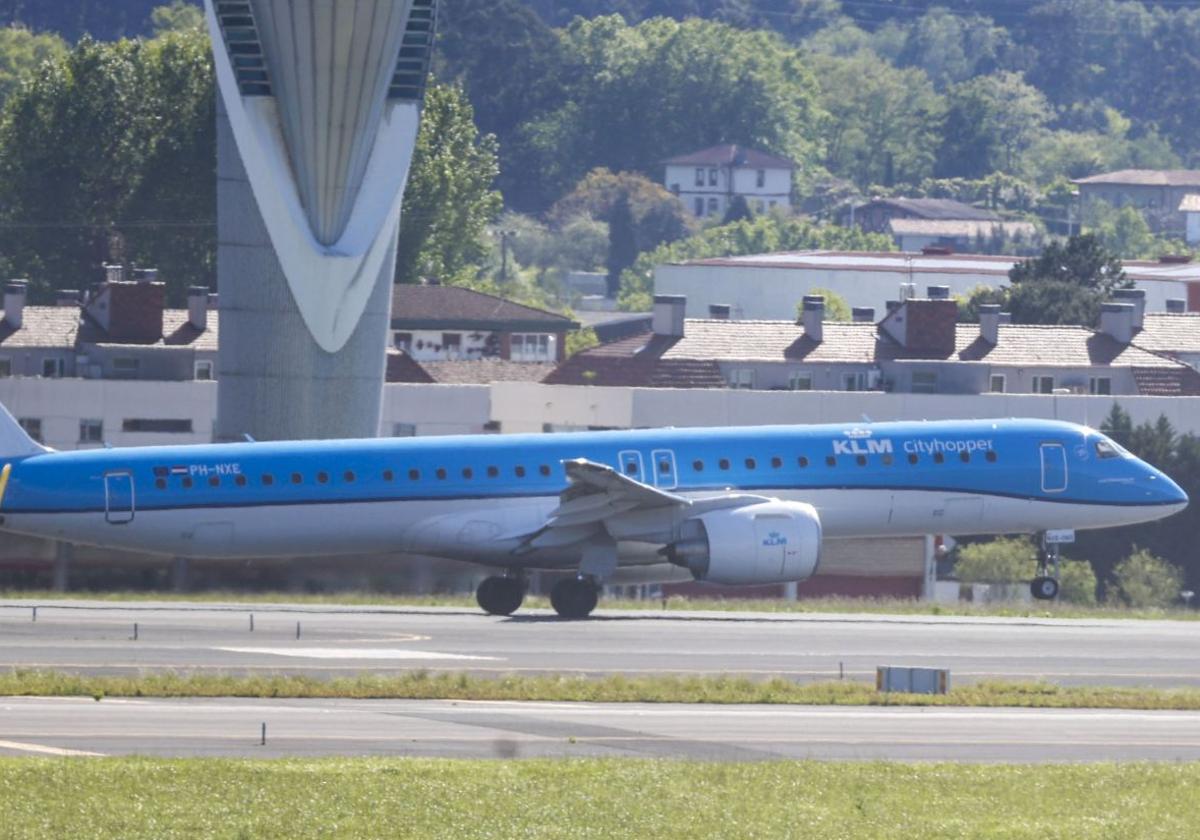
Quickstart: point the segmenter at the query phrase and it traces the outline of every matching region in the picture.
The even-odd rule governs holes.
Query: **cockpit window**
[[[1123,457],[1127,453],[1112,441],[1105,439],[1100,439],[1095,442],[1095,449],[1097,457],[1101,459],[1107,459]]]

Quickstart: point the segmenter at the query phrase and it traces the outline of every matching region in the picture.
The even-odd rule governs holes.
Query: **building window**
[[[760,169],[756,171],[756,187],[761,188],[765,187],[766,173],[764,169]]]
[[[123,357],[113,358],[111,368],[113,378],[120,379],[137,379],[140,367],[140,361],[135,358]]]
[[[392,431],[392,437],[416,437],[416,424],[393,422]]]
[[[1053,376],[1033,376],[1033,393],[1042,394],[1052,394],[1055,386],[1055,381]]]
[[[511,347],[510,356],[512,361],[552,361],[551,344],[551,336],[547,334],[514,334],[511,338]]]
[[[59,378],[63,377],[65,370],[64,360],[60,358],[44,358],[42,361],[42,376],[45,378]]]
[[[80,424],[79,443],[103,443],[103,424],[102,420],[94,419],[81,419]]]
[[[763,213],[766,209],[766,203],[760,199],[756,201],[755,205],[757,213]]]
[[[708,171],[708,186],[718,186],[718,170],[715,168],[710,168]]]
[[[698,197],[694,199],[694,212],[697,217],[704,217],[704,199]]]
[[[128,433],[193,433],[193,423],[192,419],[126,418],[122,424],[122,431]]]
[[[844,390],[849,391],[863,391],[867,389],[867,375],[863,372],[843,374],[843,380]]]
[[[790,375],[789,382],[790,389],[794,391],[809,391],[813,389],[812,374],[809,372],[795,372]]]
[[[695,186],[704,186],[705,182],[705,176],[704,169],[698,167],[695,171]]]
[[[198,381],[209,381],[213,380],[213,362],[210,360],[196,360],[194,363],[194,379]]]
[[[43,443],[42,430],[42,422],[40,418],[19,418],[18,423],[28,436],[39,443]]]
[[[393,342],[395,347],[400,350],[407,352],[411,352],[413,341],[413,334],[410,332],[404,332],[396,331],[393,336]]]
[[[752,389],[754,386],[754,373],[753,369],[741,368],[730,371],[730,387],[736,389]]]
[[[7,378],[12,376],[12,363],[10,358],[4,357],[0,359],[0,378]]]
[[[442,338],[442,346],[447,358],[453,360],[460,358],[462,342],[462,335],[459,333],[443,333]]]
[[[1090,377],[1089,382],[1089,392],[1094,395],[1111,395],[1112,391],[1111,381],[1111,377]]]
[[[1006,377],[1002,374],[993,374],[990,376],[989,389],[990,393],[1005,393],[1006,389]]]
[[[718,199],[714,197],[709,197],[707,209],[709,215],[716,215],[719,211],[719,203]]]
[[[928,371],[916,371],[912,373],[911,392],[917,394],[932,394],[937,392],[937,373]]]

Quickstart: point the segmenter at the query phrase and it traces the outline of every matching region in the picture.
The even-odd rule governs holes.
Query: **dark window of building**
[[[122,431],[129,433],[193,433],[193,423],[191,419],[127,418],[125,418],[122,424]]]
[[[40,443],[44,442],[42,435],[42,420],[39,418],[21,418],[17,421],[21,427],[30,438]]]

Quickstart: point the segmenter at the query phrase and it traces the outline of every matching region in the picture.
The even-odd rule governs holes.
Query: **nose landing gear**
[[[1056,600],[1060,587],[1060,543],[1048,541],[1043,533],[1038,558],[1037,576],[1031,581],[1031,595],[1038,600]]]

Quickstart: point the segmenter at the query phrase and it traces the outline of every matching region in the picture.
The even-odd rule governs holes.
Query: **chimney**
[[[135,281],[139,283],[155,283],[158,281],[159,271],[157,268],[146,268],[144,269],[134,269],[132,273]]]
[[[885,302],[885,312],[889,314],[899,309],[901,305],[901,301],[897,300],[889,300]]]
[[[105,274],[105,282],[114,283],[123,282],[125,279],[125,270],[123,265],[119,264],[104,264],[103,267]]]
[[[911,299],[905,302],[898,308],[888,314],[880,324],[883,331],[907,350],[928,355],[922,358],[945,358],[955,351],[958,305],[952,300]]]
[[[730,320],[731,308],[731,304],[710,304],[708,308],[710,320]]]
[[[825,312],[825,297],[820,295],[804,295],[802,302],[802,309],[801,322],[806,336],[816,343],[821,343],[823,339],[823,324]]]
[[[927,298],[931,300],[950,300],[950,290],[949,286],[942,285],[932,286],[927,286]]]
[[[999,325],[1012,325],[1012,316],[1010,312],[999,312]]]
[[[204,286],[190,286],[188,292],[188,317],[190,325],[197,330],[202,332],[207,329],[209,298],[209,289]]]
[[[1140,331],[1144,326],[1145,303],[1146,292],[1141,289],[1115,289],[1112,294],[1114,301],[1134,304],[1133,328],[1134,332]]]
[[[873,323],[875,319],[875,309],[872,307],[852,307],[852,321],[855,323]]]
[[[1134,331],[1133,327],[1136,311],[1135,305],[1131,303],[1113,301],[1103,303],[1101,309],[1100,330],[1122,344],[1130,344]]]
[[[1179,298],[1171,298],[1166,300],[1166,312],[1173,314],[1184,314],[1186,311],[1187,303],[1185,299]]]
[[[1001,321],[1001,306],[997,304],[981,304],[978,308],[981,338],[994,346],[998,344],[999,328]]]
[[[652,330],[655,335],[678,337],[683,337],[685,332],[684,321],[687,298],[681,295],[663,295],[654,295],[652,318]]]
[[[27,295],[27,280],[14,279],[7,282],[4,295],[4,321],[14,330],[20,329],[23,322],[23,312]]]
[[[900,283],[899,301],[903,302],[911,298],[916,298],[916,284],[909,282]]]
[[[80,294],[79,290],[63,289],[56,292],[55,307],[71,307],[80,305]]]

